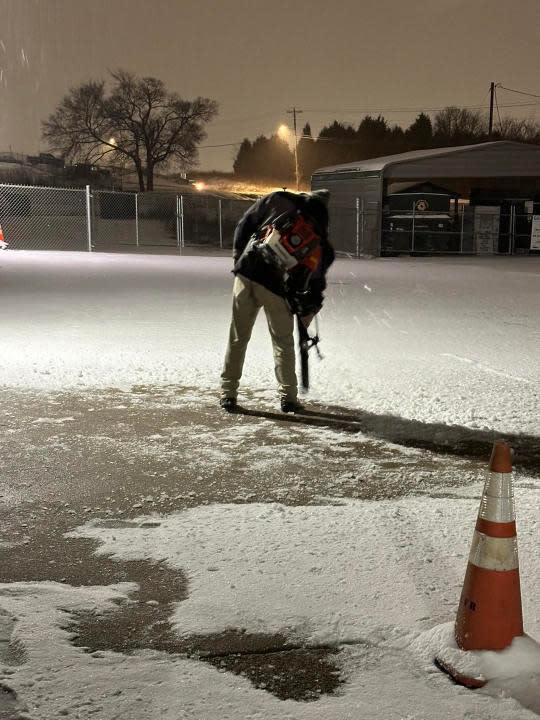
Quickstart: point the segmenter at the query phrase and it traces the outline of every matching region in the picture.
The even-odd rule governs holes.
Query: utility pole
[[[494,98],[495,96],[495,83],[491,81],[490,86],[490,104],[489,119],[488,136],[488,140],[492,140],[493,124]]]
[[[296,190],[299,191],[299,170],[298,159],[297,136],[297,119],[296,121],[297,114],[300,114],[304,111],[296,109],[294,106],[291,110],[287,110],[287,113],[293,115],[294,139],[295,140],[294,145],[295,167],[296,185]]]

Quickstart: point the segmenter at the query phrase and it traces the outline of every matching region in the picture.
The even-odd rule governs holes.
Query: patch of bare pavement
[[[0,582],[54,581],[75,586],[106,585],[124,581],[136,583],[139,589],[109,612],[66,614],[65,627],[75,644],[94,654],[108,650],[128,654],[144,649],[187,655],[250,679],[255,685],[282,698],[308,701],[336,691],[342,681],[337,648],[306,648],[283,636],[252,635],[232,630],[217,636],[177,638],[170,623],[173,605],[189,596],[188,578],[164,564],[141,561],[122,562],[94,554],[95,544],[87,539],[63,537],[65,533],[92,518],[112,527],[136,524],[159,525],[159,516],[202,504],[223,503],[277,502],[292,505],[327,504],[350,498],[382,500],[410,494],[471,496],[467,486],[481,479],[494,435],[488,432],[426,424],[342,408],[311,405],[302,417],[279,414],[265,399],[254,394],[237,414],[225,414],[218,408],[215,394],[194,388],[166,387],[140,387],[127,391],[114,390],[47,393],[0,390],[2,412],[0,440]],[[540,473],[540,452],[537,439],[509,438],[517,451],[516,459],[533,481]],[[9,688],[9,673],[0,680],[0,720],[16,718],[21,706]],[[24,649],[8,643],[1,662],[7,667],[24,661]]]

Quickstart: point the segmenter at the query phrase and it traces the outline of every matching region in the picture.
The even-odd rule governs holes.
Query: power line
[[[511,89],[506,87],[499,84],[498,87],[503,90],[514,93],[531,97],[540,98],[540,95],[514,89]]]
[[[218,148],[227,147],[238,146],[242,144],[242,141],[238,141],[240,142],[211,145],[198,146],[200,150],[201,149]]]
[[[482,99],[480,104],[479,107],[485,107],[487,103],[487,99],[489,98],[491,90],[491,87],[485,94]]]
[[[437,107],[420,106],[414,107],[379,107],[348,109],[325,109],[315,108],[305,110],[304,112],[327,114],[337,113],[348,114],[357,114],[378,112],[395,113],[432,112],[436,112],[445,109],[448,105]],[[255,115],[238,117],[221,121],[219,120],[211,122],[213,127],[248,122],[253,120],[264,119],[271,117],[279,117],[281,113],[271,112]],[[484,109],[487,105],[486,101],[489,94],[489,89],[484,97],[484,101],[477,105],[457,105],[461,108],[466,109]],[[498,105],[500,108],[511,107],[521,107],[536,106],[540,103],[507,103]],[[529,93],[508,88],[499,84],[496,86],[504,90],[540,99],[540,95]]]
[[[497,96],[497,86],[495,86],[494,93],[494,98],[499,124],[499,128],[502,132],[502,123]]]
[[[336,115],[381,113],[406,113],[406,114],[422,112],[426,113],[443,111],[449,105],[437,107],[413,107],[405,108],[401,107],[341,109],[322,109],[312,108],[301,111],[294,108],[288,111],[296,122],[296,115],[302,112],[317,114],[332,114]],[[500,109],[507,108],[535,107],[540,105],[540,95],[513,89],[497,84],[496,87],[503,90],[539,99],[539,102],[499,103],[495,93],[495,101],[500,127],[501,123]],[[226,121],[226,125],[234,123],[279,116],[279,113],[266,113],[254,116],[248,116]],[[311,136],[300,135],[298,139],[310,139],[314,141],[320,141],[350,144],[360,141],[338,138],[328,138],[320,137],[316,139]],[[209,149],[240,146],[243,142],[239,142],[199,146],[200,149]],[[487,103],[477,105],[455,106],[461,109],[478,110],[485,110]],[[490,95],[488,90],[485,99]]]
[[[525,107],[538,106],[540,102],[528,102],[526,103],[512,103],[500,104],[501,109],[502,108],[521,107]]]
[[[246,122],[250,122],[254,120],[260,120],[270,118],[276,118],[281,117],[281,113],[273,111],[271,112],[248,116],[243,116],[234,118],[230,118],[223,121],[219,120],[213,121],[211,123],[213,127],[222,127],[223,125],[238,124]]]
[[[365,141],[355,139],[335,138],[318,136],[317,138],[313,138],[313,136],[302,135],[299,139],[308,139],[314,142],[330,142],[342,144],[361,144]]]
[[[315,108],[307,109],[303,112],[319,113],[323,114],[332,113],[341,113],[345,114],[382,112],[395,113],[434,112],[444,109],[448,105],[436,107],[423,106],[409,107],[377,107],[338,109],[327,109]],[[281,113],[271,112],[248,116],[242,116],[222,121],[221,120],[213,121],[211,126],[215,127],[232,124],[273,117],[279,117]],[[489,89],[484,97],[484,101],[477,105],[455,105],[465,109],[482,109],[486,107],[487,103],[486,101],[489,94]],[[540,99],[540,95],[508,88],[498,83],[500,89]],[[540,103],[508,103],[504,104],[500,104],[499,107],[523,107],[536,105]]]
[[[401,108],[368,108],[346,109],[306,109],[305,112],[317,114],[355,114],[378,113],[396,113],[437,112],[446,109],[447,106],[433,107]],[[517,107],[538,106],[540,102],[533,103],[513,103],[501,104],[500,107]],[[461,109],[480,110],[486,108],[486,104],[464,106],[463,105],[452,105]]]
[[[381,113],[404,113],[427,112],[433,112],[445,109],[442,107],[435,107],[399,108],[375,108],[337,109],[306,109],[306,112],[317,114],[358,114]],[[479,109],[485,106],[466,106],[466,109]]]

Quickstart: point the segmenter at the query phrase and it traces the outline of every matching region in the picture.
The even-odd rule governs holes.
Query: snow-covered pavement
[[[226,258],[7,252],[0,255],[3,410],[0,470],[0,519],[6,529],[0,539],[3,582],[0,586],[0,718],[200,719],[377,720],[531,720],[540,714],[540,660],[538,644],[519,639],[502,660],[480,655],[476,661],[490,683],[474,693],[455,686],[432,665],[435,652],[449,642],[482,485],[483,452],[498,432],[510,436],[522,452],[516,491],[525,629],[540,641],[540,563],[538,556],[540,493],[539,421],[540,319],[540,258],[457,258],[338,261],[331,275],[321,326],[324,362],[313,362],[313,399],[353,418],[346,423],[299,425],[276,420],[270,343],[261,317],[248,352],[244,398],[255,415],[222,416],[217,407],[217,387],[230,310],[231,266]],[[279,699],[273,689],[284,670],[267,654],[262,677],[155,648],[149,640],[131,655],[110,649],[81,632],[90,652],[71,641],[81,617],[106,638],[108,628],[124,629],[133,612],[171,627],[162,631],[181,642],[235,635],[243,653],[250,638],[284,638],[292,646],[327,650],[342,683],[313,702]],[[182,580],[183,594],[144,595],[129,568],[138,563]],[[148,639],[158,631],[149,622]],[[91,572],[84,567],[93,551]]]
[[[443,635],[454,611],[466,555],[470,525],[476,501],[429,502],[410,499],[397,502],[351,502],[334,506],[290,508],[280,505],[214,505],[164,517],[150,516],[121,528],[93,522],[74,531],[77,536],[99,538],[101,551],[118,561],[146,558],[183,569],[189,580],[189,599],[177,605],[173,620],[180,637],[230,630],[249,633],[281,633],[291,640],[309,645],[342,648],[335,661],[344,682],[335,693],[308,704],[274,698],[262,685],[255,689],[246,678],[208,667],[202,662],[154,651],[140,651],[132,657],[104,650],[86,654],[71,645],[65,628],[69,615],[85,609],[104,614],[116,612],[112,603],[134,588],[127,585],[77,588],[55,583],[17,583],[0,586],[1,606],[17,620],[11,641],[25,648],[25,660],[6,677],[39,719],[61,716],[115,718],[244,718],[306,720],[369,718],[381,719],[476,718],[480,720],[527,720],[539,713],[540,651],[535,643],[521,651],[527,662],[500,677],[502,664],[496,662],[486,689],[472,693],[456,687],[432,666]],[[538,561],[536,556],[538,495],[519,494],[525,619],[531,635],[540,635]],[[525,711],[518,700],[532,708]]]
[[[338,261],[332,269],[326,303],[321,320],[322,347],[326,360],[314,368],[313,396],[324,401],[417,420],[532,434],[538,434],[540,330],[540,257],[384,259],[365,261]],[[134,384],[170,383],[207,388],[216,388],[228,329],[231,290],[230,259],[224,258],[37,252],[5,252],[0,258],[0,296],[2,304],[2,383],[9,386],[65,389],[70,386],[128,387]],[[244,384],[251,389],[272,388],[271,345],[261,316],[249,351]]]

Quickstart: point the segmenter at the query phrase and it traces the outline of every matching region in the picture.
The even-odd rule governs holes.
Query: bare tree
[[[91,81],[71,89],[48,119],[42,123],[43,136],[52,150],[60,152],[64,158],[95,164],[101,161],[131,163],[137,172],[140,190],[153,190],[155,167],[174,164],[186,169],[197,161],[197,146],[206,137],[205,126],[217,113],[217,102],[199,97],[192,101],[185,100],[175,93],[167,91],[162,81],[151,77],[139,78],[123,69],[111,73],[112,85],[108,96],[104,81]]]
[[[487,120],[484,113],[464,108],[449,106],[437,112],[434,118],[433,127],[433,134],[436,146],[454,146],[482,142],[487,138]]]
[[[536,144],[540,144],[540,124],[535,119],[521,119],[509,116],[498,119],[493,135],[495,139],[509,140]]]

